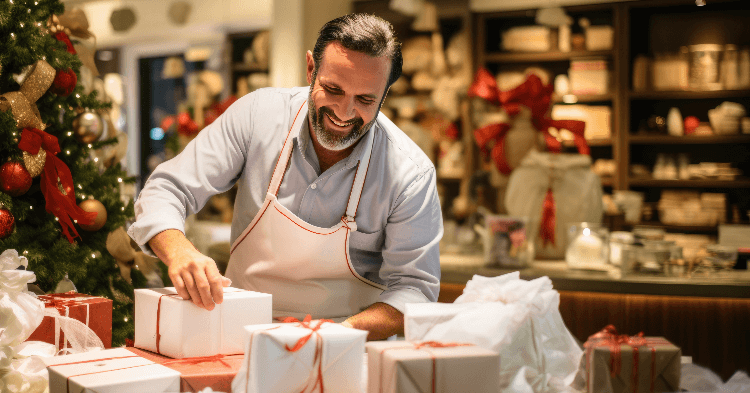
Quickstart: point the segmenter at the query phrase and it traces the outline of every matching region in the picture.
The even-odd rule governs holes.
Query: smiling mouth
[[[354,119],[348,122],[339,122],[337,121],[331,116],[327,113],[326,112],[326,117],[334,124],[337,126],[342,127],[347,127],[355,123],[356,121],[356,119]]]

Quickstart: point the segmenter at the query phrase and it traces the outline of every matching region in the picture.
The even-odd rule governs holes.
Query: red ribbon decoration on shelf
[[[20,149],[32,155],[36,155],[42,147],[46,152],[46,159],[43,171],[41,175],[41,189],[46,201],[46,211],[56,216],[60,223],[63,233],[71,244],[76,237],[80,237],[73,224],[73,220],[81,224],[92,225],[97,215],[97,212],[86,212],[77,206],[72,176],[70,170],[61,159],[55,156],[61,151],[56,137],[38,129],[32,128],[25,128],[22,132],[21,140],[18,145]],[[72,236],[68,230],[72,231]]]
[[[175,116],[168,116],[163,119],[161,123],[161,128],[166,131],[170,128],[176,123],[177,125],[177,132],[182,135],[190,136],[197,134],[201,130],[197,124],[190,116],[188,112],[183,112]]]
[[[482,98],[495,105],[501,107],[511,116],[517,115],[520,111],[522,105],[527,107],[531,110],[532,122],[535,128],[543,134],[547,148],[551,152],[559,153],[562,149],[562,143],[550,133],[549,128],[565,129],[571,132],[574,138],[574,143],[579,153],[588,155],[590,150],[584,136],[585,122],[576,120],[553,120],[547,116],[551,102],[553,88],[551,84],[544,85],[539,77],[533,73],[529,74],[525,82],[508,91],[501,91],[493,75],[486,68],[480,68],[477,72],[475,79],[468,91],[468,96]],[[509,175],[512,170],[505,157],[505,137],[511,126],[505,122],[486,126],[474,131],[475,141],[486,155],[490,141],[495,142],[490,155],[497,169],[505,175]],[[546,194],[543,205],[540,234],[544,245],[555,244],[555,214],[556,208],[551,185]]]
[[[549,132],[549,128],[566,129],[574,135],[574,142],[580,154],[589,154],[590,151],[584,136],[585,122],[576,120],[553,120],[546,116],[550,106],[553,89],[551,84],[544,85],[539,77],[534,74],[529,74],[525,82],[508,91],[501,91],[493,75],[486,68],[480,68],[477,72],[475,79],[468,91],[468,96],[482,98],[495,105],[501,107],[511,116],[517,115],[520,111],[522,105],[528,107],[531,111],[533,125],[543,134],[548,150],[554,152],[561,152],[562,144]],[[510,129],[510,125],[503,123],[486,126],[475,130],[475,138],[480,148],[485,149],[490,140],[495,142],[495,148],[493,148],[492,157],[499,171],[507,175],[511,171],[504,156],[504,140],[506,132]],[[493,131],[499,126],[506,131],[501,132]],[[488,138],[487,133],[493,135]]]
[[[550,242],[554,247],[555,243],[556,211],[556,207],[553,192],[551,187],[549,187],[546,194],[543,204],[542,212],[542,216],[540,228],[540,234],[544,247]]]

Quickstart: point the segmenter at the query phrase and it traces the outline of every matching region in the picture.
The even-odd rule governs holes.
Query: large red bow
[[[531,111],[533,125],[543,134],[548,150],[554,152],[560,152],[562,145],[549,131],[550,128],[567,129],[573,134],[575,144],[580,154],[589,154],[589,149],[584,136],[585,122],[574,120],[553,120],[546,115],[550,106],[553,89],[551,84],[544,85],[539,77],[534,74],[529,74],[525,82],[508,91],[501,91],[498,86],[493,75],[487,69],[481,68],[477,71],[475,79],[468,91],[468,96],[482,98],[504,109],[512,117],[518,114],[522,105],[528,107]],[[480,148],[485,149],[490,140],[496,142],[491,156],[499,171],[507,175],[511,170],[504,156],[504,141],[505,135],[510,125],[503,123],[498,123],[475,130],[475,138]],[[488,138],[488,133],[493,136]],[[499,128],[503,132],[497,132]]]
[[[46,211],[56,216],[60,223],[63,233],[72,244],[76,237],[80,237],[73,224],[74,220],[79,223],[87,225],[92,225],[97,215],[97,212],[87,212],[77,207],[71,172],[64,162],[56,156],[60,151],[57,138],[43,131],[33,128],[25,128],[22,132],[21,140],[18,145],[20,149],[32,155],[36,155],[41,147],[46,151],[46,159],[43,171],[41,175],[41,189],[46,201]]]

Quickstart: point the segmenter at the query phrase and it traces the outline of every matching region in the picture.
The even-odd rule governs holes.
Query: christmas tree
[[[116,138],[107,138],[107,123],[102,117],[108,106],[95,91],[86,94],[80,82],[82,62],[75,50],[76,37],[67,33],[71,30],[60,24],[65,6],[58,0],[2,0],[0,4],[0,251],[14,249],[29,260],[28,269],[36,273],[38,288],[47,293],[56,292],[56,286],[68,276],[79,292],[113,299],[112,345],[120,346],[133,334],[133,288],[143,286],[145,277],[135,269],[123,277],[120,266],[106,246],[110,233],[122,233],[122,227],[134,215],[132,199],[121,198],[121,183],[134,183],[119,163],[101,160],[98,153],[117,143]]]

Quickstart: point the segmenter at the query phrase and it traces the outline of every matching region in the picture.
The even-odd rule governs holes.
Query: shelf
[[[646,145],[655,144],[653,145],[662,144],[735,144],[750,143],[750,135],[746,134],[738,134],[736,135],[721,135],[699,136],[679,136],[657,135],[631,135],[629,140],[631,144],[642,144]]]
[[[692,233],[703,233],[714,234],[718,232],[718,225],[676,225],[666,224],[659,222],[642,222],[635,224],[629,224],[629,226],[645,226],[659,228],[663,229],[667,231],[681,232]]]
[[[739,178],[731,181],[721,180],[667,180],[644,178],[630,178],[629,183],[631,187],[654,187],[669,188],[673,187],[678,188],[750,188],[750,178]]]
[[[257,64],[252,64],[236,63],[232,65],[232,70],[238,72],[268,72],[268,68],[269,67]]]
[[[750,97],[750,89],[744,89],[740,90],[726,90],[704,91],[660,91],[638,92],[630,92],[629,94],[631,99],[638,100],[651,100],[674,99],[711,99],[734,98],[745,98]]]
[[[613,142],[612,143],[612,139],[590,139],[586,141],[589,147],[596,146],[612,146]],[[565,140],[563,141],[562,142],[563,146],[568,147],[575,147],[574,141],[572,140]]]
[[[515,63],[538,62],[554,62],[567,61],[578,58],[603,57],[609,57],[613,55],[613,50],[605,50],[601,51],[578,51],[562,52],[558,51],[550,52],[527,52],[497,53],[488,53],[485,57],[485,61],[492,63]]]
[[[595,95],[591,94],[585,95],[580,95],[570,94],[570,96],[574,96],[577,100],[574,102],[565,102],[562,97],[556,96],[558,95],[553,95],[553,104],[574,104],[596,102],[608,102],[613,100],[613,94],[609,93],[604,94],[599,94]]]

